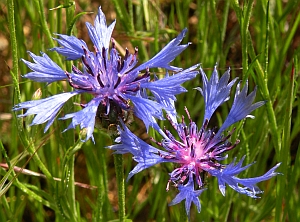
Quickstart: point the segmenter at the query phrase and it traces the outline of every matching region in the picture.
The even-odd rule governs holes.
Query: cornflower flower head
[[[156,122],[155,118],[163,119],[163,115],[162,110],[164,109],[168,112],[172,111],[167,104],[173,104],[176,99],[176,95],[187,90],[181,86],[182,83],[195,77],[198,73],[196,65],[186,70],[169,65],[189,44],[180,44],[188,29],[185,29],[174,39],[170,42],[157,54],[151,59],[143,64],[136,67],[137,63],[138,48],[132,55],[127,48],[123,60],[115,47],[115,41],[111,37],[116,21],[109,26],[106,25],[106,18],[100,7],[93,25],[86,23],[89,36],[94,45],[94,52],[89,51],[86,43],[82,40],[72,36],[57,34],[59,38],[55,40],[62,46],[50,49],[66,57],[67,60],[74,60],[81,59],[82,65],[82,70],[72,65],[72,72],[65,71],[53,61],[44,52],[40,57],[30,52],[29,53],[34,62],[30,62],[23,59],[21,60],[33,71],[23,76],[38,82],[51,83],[57,81],[68,81],[74,91],[63,93],[42,99],[24,102],[16,105],[13,109],[15,111],[26,109],[26,113],[18,116],[23,117],[30,115],[36,115],[31,124],[32,125],[41,124],[47,122],[45,128],[45,132],[49,129],[63,105],[73,96],[86,93],[90,94],[94,97],[87,104],[80,104],[82,108],[80,111],[66,115],[59,119],[73,119],[67,129],[74,128],[79,124],[81,128],[86,128],[86,140],[93,137],[94,126],[96,117],[105,117],[112,124],[118,123],[119,119],[123,120],[129,115],[128,112],[132,113],[143,121],[147,129],[151,126],[155,126]],[[165,78],[152,80],[149,69],[158,67],[178,73],[172,76],[166,75]],[[108,48],[111,41],[111,49]],[[150,92],[154,96],[149,96]]]
[[[232,107],[225,121],[218,131],[215,129],[209,129],[208,124],[212,115],[221,104],[228,100],[231,89],[237,79],[235,79],[229,82],[230,70],[224,73],[219,80],[216,66],[209,81],[201,67],[200,71],[203,81],[203,87],[198,89],[204,97],[205,105],[205,111],[203,125],[199,128],[191,118],[187,109],[185,109],[189,122],[188,126],[182,116],[182,122],[173,121],[174,117],[166,116],[178,135],[178,140],[168,129],[155,129],[160,133],[163,138],[160,142],[151,139],[159,148],[149,145],[135,135],[123,124],[123,128],[119,127],[120,136],[116,140],[118,144],[107,147],[119,154],[131,153],[134,160],[138,163],[129,174],[128,179],[137,173],[156,164],[167,162],[175,163],[175,169],[169,173],[170,177],[166,189],[168,191],[171,185],[177,188],[179,192],[169,205],[173,205],[185,200],[185,207],[187,215],[190,216],[190,209],[192,201],[196,206],[199,213],[201,209],[199,197],[205,189],[205,180],[207,173],[217,178],[220,192],[225,196],[225,189],[227,185],[239,193],[244,194],[253,198],[260,198],[257,195],[263,192],[258,188],[256,184],[269,179],[280,173],[274,172],[280,165],[279,163],[263,175],[258,177],[241,179],[237,175],[248,168],[254,163],[242,167],[245,156],[236,164],[236,158],[230,163],[225,165],[221,162],[228,157],[227,152],[233,149],[240,142],[231,143],[229,139],[233,131],[226,136],[223,135],[224,130],[233,124],[248,117],[253,117],[249,113],[266,103],[262,101],[252,104],[255,98],[256,88],[247,96],[248,86],[248,82],[240,91],[240,83],[238,83]]]

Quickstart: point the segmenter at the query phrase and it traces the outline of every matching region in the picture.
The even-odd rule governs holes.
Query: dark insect
[[[117,129],[117,125],[120,125],[120,118],[126,125],[130,125],[133,121],[133,115],[131,110],[126,111],[126,110],[121,109],[114,101],[110,100],[110,110],[108,114],[106,113],[107,111],[107,106],[102,104],[99,105],[97,110],[96,117],[95,127],[108,133],[111,135],[117,135],[118,131]]]

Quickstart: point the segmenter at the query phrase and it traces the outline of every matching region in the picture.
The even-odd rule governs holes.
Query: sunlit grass
[[[192,206],[191,221],[300,221],[299,200],[300,152],[298,152],[300,133],[300,105],[297,99],[299,95],[299,38],[300,6],[299,1],[247,1],[243,4],[226,1],[179,1],[147,1],[141,0],[124,2],[119,0],[92,2],[80,0],[74,2],[47,0],[18,1],[8,0],[0,2],[0,40],[2,39],[0,74],[0,131],[1,165],[0,198],[1,202],[0,221],[118,221],[118,193],[112,152],[104,147],[113,143],[109,136],[99,130],[94,130],[95,144],[90,141],[83,143],[79,140],[80,129],[60,133],[68,126],[68,122],[56,120],[48,132],[43,134],[44,125],[29,127],[32,118],[21,119],[11,112],[12,106],[22,101],[31,100],[34,93],[38,92],[41,98],[64,91],[68,85],[54,83],[48,86],[28,81],[20,76],[31,71],[20,61],[21,57],[29,61],[28,50],[36,54],[43,51],[64,68],[70,71],[71,64],[55,53],[46,50],[57,44],[52,39],[55,33],[71,34],[83,39],[92,47],[84,23],[87,21],[92,22],[100,4],[105,13],[109,25],[115,17],[117,24],[113,36],[121,50],[127,46],[132,53],[136,45],[139,49],[139,62],[141,63],[152,57],[185,27],[190,30],[183,41],[193,43],[171,64],[185,69],[200,62],[206,73],[210,74],[214,65],[218,64],[219,72],[223,73],[230,65],[232,72],[232,78],[237,77],[244,82],[248,78],[251,91],[258,85],[257,101],[266,100],[267,104],[254,112],[255,119],[248,119],[241,124],[235,124],[236,130],[232,139],[238,138],[242,141],[229,155],[229,160],[247,155],[245,163],[257,162],[243,176],[253,177],[262,175],[278,162],[283,162],[278,171],[284,174],[258,185],[264,192],[261,199],[255,200],[237,193],[227,188],[225,198],[219,193],[217,181],[207,177],[207,190],[201,196],[202,209],[199,215]],[[126,217],[134,221],[181,221],[182,210],[180,205],[169,207],[168,203],[176,196],[175,188],[166,193],[168,174],[173,168],[170,164],[156,166],[137,174],[126,183]],[[188,108],[193,119],[201,125],[204,109],[203,99],[198,91],[193,89],[202,85],[200,75],[196,80],[186,83],[187,93],[179,95],[176,105],[178,113],[184,114],[184,105]],[[229,105],[222,105],[212,122],[219,127],[228,113]],[[148,139],[144,129],[139,122],[131,125],[131,129],[144,140]],[[135,164],[130,155],[124,155],[124,171],[126,177]],[[68,103],[60,115],[74,110],[73,102],[81,98],[77,98]],[[157,75],[163,75],[165,70],[155,70]],[[82,12],[94,12],[94,14],[86,14]],[[10,43],[5,47],[5,40]],[[53,9],[61,5],[60,9]]]

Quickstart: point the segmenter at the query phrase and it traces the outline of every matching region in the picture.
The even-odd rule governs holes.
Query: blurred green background
[[[300,135],[299,94],[299,84],[300,4],[298,0],[223,1],[211,0],[127,0],[96,1],[42,0],[0,0],[0,138],[1,142],[0,171],[0,221],[118,221],[118,196],[112,151],[102,148],[113,143],[105,132],[96,129],[94,134],[96,146],[90,141],[83,144],[78,140],[79,129],[60,133],[68,126],[68,122],[56,120],[48,132],[43,134],[44,125],[29,127],[32,118],[18,119],[11,109],[14,104],[36,98],[42,98],[71,89],[65,83],[54,83],[48,86],[25,79],[20,76],[31,71],[20,61],[21,57],[32,62],[27,50],[37,54],[41,51],[46,52],[49,56],[66,70],[70,70],[71,64],[55,53],[47,50],[57,45],[52,38],[54,33],[71,34],[86,41],[91,50],[92,44],[88,36],[85,22],[92,23],[100,5],[109,25],[116,17],[117,23],[112,36],[116,41],[118,49],[122,55],[126,46],[132,54],[136,45],[139,49],[139,63],[145,62],[157,53],[185,27],[189,30],[183,41],[193,43],[171,64],[185,69],[199,62],[209,77],[216,62],[220,74],[231,66],[232,80],[235,76],[244,81],[248,78],[251,92],[256,84],[258,88],[256,101],[267,100],[267,104],[254,112],[256,118],[247,120],[235,125],[237,129],[232,137],[232,141],[238,138],[242,141],[229,155],[228,162],[247,154],[245,163],[257,162],[240,177],[260,176],[277,163],[282,162],[278,170],[284,174],[258,185],[264,192],[261,199],[255,200],[237,193],[227,188],[225,198],[220,194],[215,178],[207,177],[207,189],[200,197],[202,207],[200,215],[192,205],[191,221],[300,221],[299,185],[300,161],[298,148]],[[165,191],[169,173],[173,169],[173,165],[163,164],[141,172],[126,183],[126,217],[133,221],[182,221],[184,212],[183,205],[167,206],[177,193],[175,188]],[[204,111],[204,103],[200,93],[192,88],[202,86],[200,75],[194,80],[184,85],[189,91],[178,96],[176,106],[179,114],[184,114],[184,105],[188,108],[193,119],[201,125]],[[234,92],[232,92],[231,100],[216,111],[210,127],[220,127],[228,113]],[[139,121],[135,120],[131,127],[132,131],[148,142],[149,138]],[[135,165],[130,155],[124,155],[125,178]],[[81,97],[67,103],[60,115],[74,111],[73,102],[80,102]],[[154,70],[158,76],[164,75],[164,70]],[[161,126],[168,124],[162,121]],[[150,136],[156,137],[153,131]]]

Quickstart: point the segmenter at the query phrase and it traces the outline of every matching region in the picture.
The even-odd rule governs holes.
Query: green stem
[[[12,77],[16,95],[17,101],[18,104],[21,100],[19,84],[18,77],[18,72],[19,68],[18,63],[18,49],[16,35],[15,23],[14,10],[14,0],[7,0],[8,14],[8,19],[10,35],[10,40],[12,52],[13,66],[11,72]],[[22,125],[22,121],[18,121],[18,127],[19,125],[21,126]]]
[[[240,8],[239,4],[240,3],[236,0],[233,2],[233,6],[238,18],[240,26],[241,41],[242,47],[242,60],[243,74],[243,78],[244,80],[248,79],[248,46],[247,48],[248,41],[248,37],[247,35],[249,31],[248,32],[249,23],[254,2],[254,0],[249,0],[249,2],[244,4],[243,9]]]
[[[38,148],[35,148],[33,141],[29,142],[28,143],[27,137],[25,143],[22,143],[27,147],[27,151],[31,154],[33,159],[37,165],[41,170],[43,173],[47,178],[49,180],[53,182],[54,182],[53,178],[51,174],[48,169],[42,161],[37,153],[37,150],[43,145],[38,146]]]
[[[295,74],[295,71],[294,64],[291,71],[290,79],[288,87],[289,90],[286,99],[286,103],[284,119],[284,124],[282,136],[282,146],[281,148],[279,157],[280,157],[279,161],[282,162],[281,171],[282,175],[288,175],[288,168],[290,165],[290,153],[291,141],[290,137],[291,133],[291,123],[292,125],[291,118],[293,109],[294,99]],[[278,178],[279,182],[277,188],[276,204],[275,221],[280,221],[282,216],[282,211],[280,210],[283,202],[287,201],[288,203],[288,199],[284,200],[284,199],[288,197],[288,192],[283,191],[287,190],[286,177],[282,176]]]
[[[73,218],[75,222],[78,218],[76,206],[75,191],[75,175],[74,171],[75,155],[72,155],[72,156],[69,162],[69,175],[70,173],[69,181],[70,187],[69,185],[68,194],[70,202],[70,206],[72,214],[72,218]]]
[[[265,79],[268,79],[268,71],[269,55],[269,32],[270,28],[269,21],[269,12],[270,8],[269,5],[269,1],[267,2],[266,13],[266,34],[265,51],[265,64],[264,71],[265,71],[264,75]]]
[[[116,175],[118,187],[118,195],[119,213],[119,220],[120,222],[124,222],[125,220],[125,184],[124,180],[123,161],[123,156],[120,154],[115,154],[114,156],[114,160]]]
[[[105,213],[106,218],[110,218],[111,216],[111,211],[109,206],[108,191],[108,179],[107,170],[106,155],[106,150],[105,150],[101,152],[100,157],[101,163],[103,163],[102,168],[103,173],[102,176],[102,184],[104,188],[103,197],[103,201],[105,208],[104,208],[106,212]],[[103,212],[102,215],[103,217]]]
[[[272,135],[274,139],[273,140],[274,146],[276,151],[277,159],[279,159],[279,156],[281,148],[281,142],[280,133],[279,133],[276,119],[275,112],[273,108],[272,101],[269,92],[267,79],[265,79],[264,73],[265,73],[261,65],[258,60],[255,60],[256,54],[253,46],[252,43],[251,37],[249,31],[248,33],[249,43],[251,43],[251,44],[248,44],[250,57],[254,62],[255,69],[258,77],[257,79],[259,87],[263,97],[267,102],[265,106],[267,111],[269,121],[271,126],[270,130]]]
[[[13,214],[8,203],[6,196],[2,195],[4,196],[1,196],[1,205],[3,206],[4,210],[6,213],[8,217],[8,218],[12,218],[13,216]]]
[[[27,197],[34,199],[38,202],[42,204],[47,207],[51,208],[51,209],[55,210],[58,208],[51,202],[53,201],[48,201],[44,199],[28,188],[22,183],[20,182],[16,179],[15,183],[14,181],[14,185],[15,185],[25,193],[29,196]]]
[[[57,210],[57,208],[55,204],[53,204],[53,201],[49,201],[44,199],[39,195],[35,192],[28,188],[25,184],[20,182],[14,172],[12,170],[12,175],[9,175],[9,181],[6,186],[11,186],[11,184],[15,185],[17,187],[27,195],[29,199],[33,199],[38,202],[44,205],[45,206],[50,208],[54,210]],[[2,195],[0,195],[1,196],[4,196],[4,194],[2,191]]]
[[[14,8],[14,1],[12,0],[7,0],[8,11],[8,15],[9,19],[8,20],[9,24],[10,36],[12,52],[13,61],[13,65],[11,73],[15,90],[17,100],[18,104],[21,100],[19,84],[18,77],[18,72],[19,68],[18,63],[18,49],[16,35],[15,25]],[[29,142],[25,135],[24,130],[22,124],[22,119],[17,119],[17,122],[18,130],[21,140],[23,140],[25,147],[27,147],[29,152],[33,157],[34,161],[38,164],[39,167],[46,176],[48,179],[52,179],[52,176],[40,159],[36,153],[33,143]]]
[[[245,4],[244,6],[243,15],[244,15],[242,24],[244,24],[241,27],[242,48],[242,55],[243,73],[243,80],[248,79],[248,49],[247,44],[248,46],[248,40],[247,36],[249,25],[251,14],[254,2],[254,0],[249,0],[248,4]]]
[[[74,134],[70,134],[70,141],[66,142],[66,146],[71,148],[66,151],[62,166],[64,166],[64,171],[63,175],[67,177],[63,179],[69,182],[67,182],[68,190],[68,198],[72,221],[78,221],[78,217],[76,205],[75,190],[75,171],[74,167],[75,159],[75,153],[82,148],[83,142],[79,139],[76,141],[74,145],[71,145],[71,141],[74,141]]]

